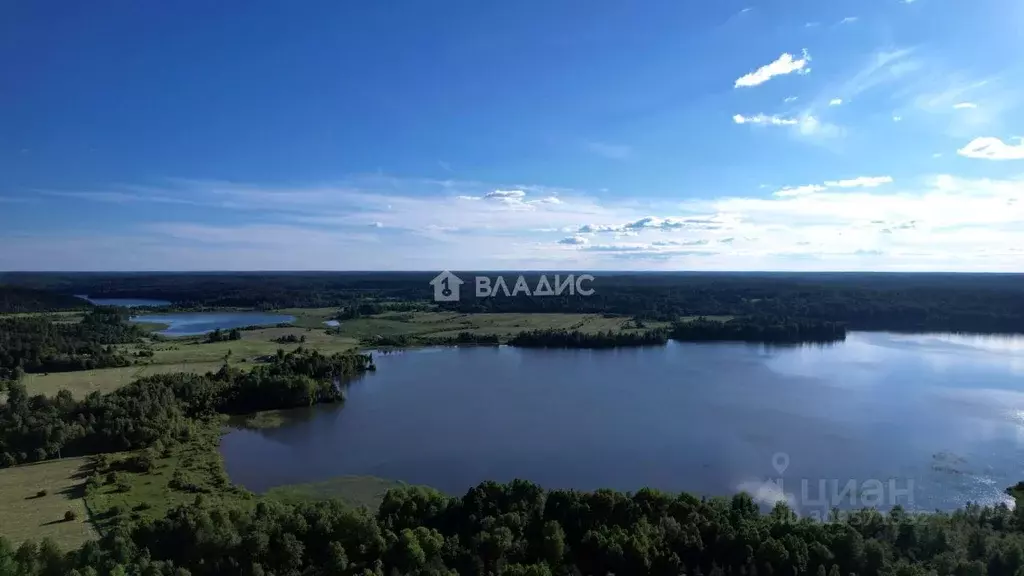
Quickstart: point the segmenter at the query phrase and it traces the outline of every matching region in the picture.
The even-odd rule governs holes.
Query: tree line
[[[199,495],[193,503],[174,508],[164,517],[119,527],[71,552],[62,552],[50,541],[25,543],[17,548],[0,538],[0,576],[71,575],[221,576],[472,575],[548,576],[558,575],[831,576],[1017,576],[1024,570],[1024,512],[1001,505],[993,507],[970,505],[951,513],[911,514],[897,506],[886,514],[868,508],[824,522],[798,518],[784,502],[765,513],[748,494],[711,498],[641,489],[637,492],[546,490],[530,482],[517,480],[507,483],[484,482],[459,497],[448,497],[428,488],[406,487],[389,490],[376,511],[349,508],[334,499],[289,505],[263,499],[254,505],[207,502]]]
[[[663,330],[649,330],[641,332],[614,331],[586,332],[576,330],[541,329],[521,332],[512,337],[507,343],[512,346],[527,348],[591,348],[595,349],[636,346],[647,346],[664,345],[668,339],[667,332]]]
[[[52,291],[6,285],[0,285],[0,314],[7,313],[32,313],[74,310],[83,310],[91,308],[93,305],[85,299],[66,294],[56,293]]]
[[[0,379],[7,377],[17,368],[29,373],[70,371],[129,365],[131,361],[117,350],[114,345],[136,342],[146,333],[143,329],[129,321],[128,311],[122,309],[107,307],[94,307],[83,316],[80,322],[57,322],[45,317],[0,317]]]
[[[213,343],[225,341],[236,341],[242,338],[240,329],[236,328],[228,330],[224,330],[217,328],[206,334],[204,341],[208,343]]]
[[[65,389],[53,397],[29,395],[23,383],[15,381],[6,383],[7,400],[0,404],[0,467],[55,458],[146,448],[158,440],[176,441],[188,436],[193,420],[218,413],[243,414],[264,410],[305,406],[343,400],[340,384],[374,367],[371,356],[363,354],[336,354],[328,356],[301,347],[290,353],[281,350],[266,363],[255,366],[247,373],[224,365],[218,372],[202,375],[187,373],[160,374],[141,378],[109,394],[92,393],[78,401]]]
[[[770,343],[831,342],[844,340],[846,335],[845,325],[837,322],[761,316],[757,317],[733,319],[726,321],[711,320],[703,317],[688,321],[675,323],[671,331],[671,338],[675,340],[696,342],[705,341],[736,341]]]
[[[843,323],[851,330],[935,331],[1006,333],[1024,332],[1024,275],[1002,274],[789,273],[666,273],[654,274],[596,273],[592,296],[568,295],[549,297],[463,297],[458,303],[442,303],[441,308],[464,312],[553,312],[608,313],[669,322],[685,316],[769,316]],[[133,297],[171,300],[181,306],[236,306],[252,308],[337,307],[341,320],[404,306],[411,309],[431,303],[430,273],[334,273],[110,274],[30,273],[0,273],[0,281],[28,288],[50,290],[57,294],[87,293],[107,297]],[[535,285],[538,274],[524,274],[529,285]],[[473,272],[456,272],[464,278],[472,278]],[[505,275],[514,278],[521,273],[512,272]],[[502,273],[491,272],[484,274],[493,277]]]

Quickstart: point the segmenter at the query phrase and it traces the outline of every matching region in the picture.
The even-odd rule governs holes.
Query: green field
[[[48,536],[64,549],[76,547],[96,535],[89,523],[85,505],[82,498],[84,478],[82,474],[88,462],[83,458],[64,459],[0,469],[0,534],[17,544],[28,539],[38,541]],[[65,521],[64,516],[69,509],[78,516],[75,520]],[[43,496],[36,496],[43,489],[48,493]]]

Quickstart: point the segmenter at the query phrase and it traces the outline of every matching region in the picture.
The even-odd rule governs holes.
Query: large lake
[[[286,315],[244,311],[242,312],[211,312],[189,313],[151,314],[132,316],[131,321],[136,322],[167,324],[169,327],[157,333],[168,336],[187,336],[204,334],[219,328],[223,330],[255,325],[265,326],[291,322],[295,320],[294,316]]]
[[[755,345],[670,343],[664,348],[609,350],[528,350],[500,347],[431,349],[376,356],[378,370],[351,384],[344,407],[321,407],[299,412],[288,426],[269,430],[234,430],[223,438],[221,449],[232,480],[258,492],[280,484],[315,481],[345,474],[370,475],[428,485],[456,495],[484,480],[530,479],[548,487],[635,490],[645,486],[710,495],[749,491],[767,505],[784,497],[798,510],[900,503],[916,510],[950,509],[968,502],[1010,502],[1002,490],[1024,478],[1024,338],[852,333],[844,344],[775,349]]]

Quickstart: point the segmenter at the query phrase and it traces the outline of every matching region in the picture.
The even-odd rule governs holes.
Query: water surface
[[[275,325],[281,323],[293,322],[295,317],[287,315],[244,311],[242,312],[211,312],[189,313],[147,314],[132,317],[130,321],[137,322],[167,324],[169,327],[157,333],[168,336],[186,336],[203,334],[219,328],[223,330],[255,325]]]
[[[295,415],[297,420],[278,430],[234,430],[223,439],[222,450],[231,479],[257,492],[276,485],[321,480],[344,474],[370,475],[428,485],[456,495],[484,480],[530,479],[547,487],[634,490],[647,486],[712,495],[747,490],[767,504],[785,498],[800,511],[832,506],[901,504],[919,510],[950,509],[971,501],[993,503],[1009,501],[1002,489],[1024,478],[1024,338],[852,333],[843,344],[778,349],[752,345],[671,343],[663,348],[608,350],[528,350],[505,347],[439,348],[376,356],[378,370],[351,384],[345,407],[320,407]],[[842,488],[852,483],[858,490],[843,495]]]
[[[76,295],[76,297],[84,299],[95,305],[102,306],[140,307],[151,307],[170,306],[172,302],[164,300],[128,298],[93,298],[83,295]]]

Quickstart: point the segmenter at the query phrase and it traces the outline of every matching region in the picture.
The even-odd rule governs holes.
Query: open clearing
[[[40,463],[0,469],[0,534],[17,545],[28,539],[38,542],[48,536],[64,549],[71,549],[96,536],[89,523],[85,505],[82,498],[85,476],[81,473],[87,465],[87,458],[67,458]],[[64,515],[69,509],[77,514],[76,520],[64,521]],[[47,491],[46,496],[36,496],[42,489]]]

